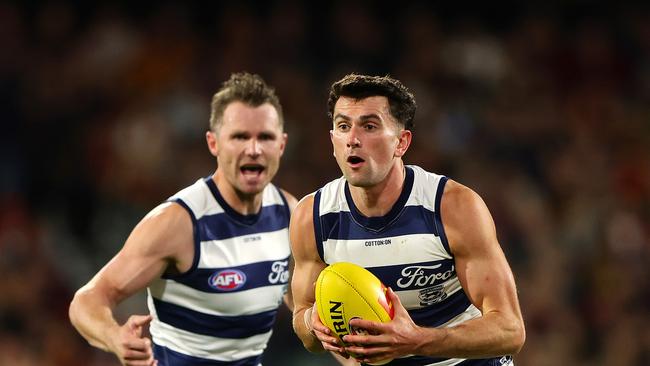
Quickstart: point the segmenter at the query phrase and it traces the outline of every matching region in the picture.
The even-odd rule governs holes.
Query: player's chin
[[[266,186],[266,183],[263,184],[245,185],[241,188],[241,193],[248,196],[259,194],[263,191],[265,186]]]
[[[268,184],[269,180],[265,179],[252,179],[244,177],[240,177],[237,183],[237,189],[241,194],[246,195],[254,195],[262,192],[267,184]]]
[[[370,187],[374,184],[371,181],[364,176],[359,174],[349,174],[346,178],[347,182],[351,185],[357,187]]]

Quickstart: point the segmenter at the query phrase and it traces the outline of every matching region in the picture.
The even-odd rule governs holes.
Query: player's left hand
[[[371,363],[400,357],[411,354],[417,354],[417,350],[424,338],[421,334],[421,328],[414,323],[407,311],[402,304],[398,296],[389,288],[388,296],[394,307],[394,317],[392,321],[385,323],[371,321],[359,319],[351,319],[350,325],[367,331],[368,335],[346,335],[343,339],[349,346],[345,347],[346,351],[351,354],[356,354],[359,362]]]

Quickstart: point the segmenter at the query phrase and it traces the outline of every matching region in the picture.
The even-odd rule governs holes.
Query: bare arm
[[[312,219],[313,201],[313,196],[308,196],[299,203],[292,216],[290,227],[290,234],[292,250],[294,261],[294,271],[291,284],[294,304],[293,311],[293,324],[294,330],[303,343],[306,349],[312,352],[322,352],[324,349],[319,341],[307,326],[306,321],[311,321],[311,316],[305,317],[305,312],[311,310],[315,301],[313,285],[316,281],[321,270],[326,266],[318,256],[314,234],[314,227]]]
[[[192,250],[192,227],[191,220],[187,212],[177,204],[166,203],[152,210],[133,230],[120,252],[99,271],[90,282],[76,292],[69,309],[69,316],[72,323],[79,332],[90,344],[103,350],[115,353],[123,364],[141,364],[135,361],[149,355],[152,361],[150,341],[142,336],[142,328],[151,320],[150,316],[133,316],[123,325],[118,324],[113,315],[113,310],[117,304],[146,287],[151,281],[159,276],[168,268],[180,268],[185,264],[178,261],[177,252]]]
[[[525,340],[525,330],[517,296],[514,278],[509,265],[497,240],[495,226],[487,207],[481,198],[472,190],[453,181],[448,181],[442,201],[441,215],[450,246],[455,258],[456,268],[460,282],[472,302],[482,313],[482,317],[477,318],[438,332],[430,332],[429,337],[432,341],[426,343],[422,350],[424,354],[458,357],[486,357],[517,353],[521,348]]]

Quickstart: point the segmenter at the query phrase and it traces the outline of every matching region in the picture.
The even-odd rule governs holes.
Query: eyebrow
[[[381,120],[383,120],[378,114],[372,113],[371,114],[363,115],[358,118],[362,121],[375,118]],[[352,119],[348,116],[340,113],[337,113],[334,117],[333,119],[335,120],[340,118],[346,120],[350,120]]]
[[[233,130],[229,136],[244,136],[242,135],[248,136],[255,135],[250,132],[251,131],[243,130]],[[262,136],[270,136],[274,137],[278,135],[273,131],[268,130],[258,131],[257,135]]]

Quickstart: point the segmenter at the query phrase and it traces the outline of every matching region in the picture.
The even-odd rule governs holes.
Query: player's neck
[[[214,181],[222,197],[231,208],[241,215],[247,215],[256,214],[259,212],[262,202],[262,192],[255,194],[244,194],[233,187],[218,171],[213,177]]]
[[[406,174],[403,162],[399,159],[390,170],[384,180],[378,184],[371,187],[356,187],[350,186],[350,192],[356,207],[365,217],[374,217],[383,216],[388,213],[399,198],[403,188]]]

